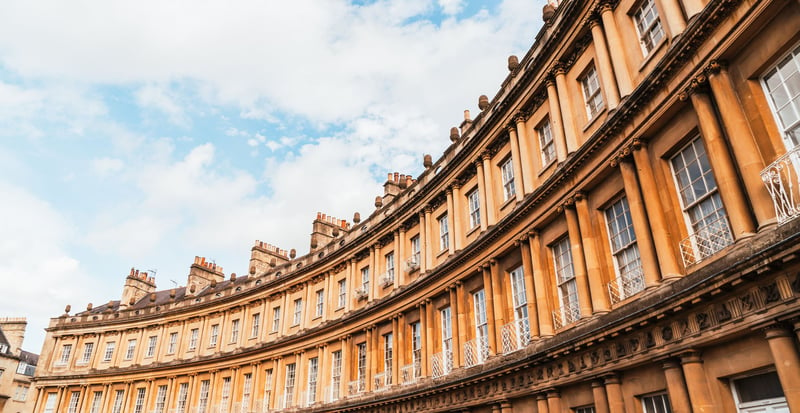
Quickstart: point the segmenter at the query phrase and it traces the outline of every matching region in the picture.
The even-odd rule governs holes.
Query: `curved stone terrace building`
[[[152,277],[134,270],[127,276],[121,300],[52,319],[37,372],[36,413],[69,412],[433,412],[644,413],[661,412],[800,412],[800,254],[800,180],[800,4],[795,0],[572,0],[546,6],[545,23],[526,56],[509,58],[509,73],[494,98],[479,98],[480,112],[450,132],[452,143],[440,159],[425,158],[425,171],[416,178],[392,173],[372,215],[352,222],[320,215],[314,220],[309,253],[300,257],[259,241],[252,249],[249,275],[236,276],[198,257],[192,265],[186,287],[158,291]]]

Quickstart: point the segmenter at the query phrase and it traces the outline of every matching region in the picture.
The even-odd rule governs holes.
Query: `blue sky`
[[[60,315],[69,303],[75,312],[119,297],[128,269],[155,270],[159,290],[183,284],[195,254],[214,260],[228,272],[246,273],[252,242],[257,239],[306,254],[312,221],[317,211],[350,220],[356,210],[367,216],[388,172],[419,175],[424,153],[438,157],[449,143],[449,128],[461,122],[464,108],[477,112],[477,96],[495,94],[507,73],[506,59],[509,54],[525,55],[541,25],[542,0],[260,1],[213,2],[8,0],[0,3],[0,218],[0,282],[3,287],[0,316],[28,316],[29,325],[25,349],[39,351],[48,319]]]

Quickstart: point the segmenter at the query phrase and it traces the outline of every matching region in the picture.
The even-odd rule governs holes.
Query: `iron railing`
[[[778,224],[782,225],[800,216],[800,145],[790,150],[761,171],[761,177],[772,199]]]
[[[488,339],[485,337],[478,337],[463,344],[464,354],[464,363],[465,367],[470,367],[481,364],[489,358],[489,352]]]
[[[528,318],[526,317],[511,322],[504,325],[501,330],[502,340],[503,354],[507,354],[521,349],[528,345],[530,341],[530,327]]]
[[[637,270],[615,279],[608,283],[607,286],[612,305],[634,295],[639,292],[645,289],[645,284],[643,275],[640,269]]]
[[[432,378],[438,378],[448,374],[452,371],[453,365],[453,357],[452,350],[446,350],[432,355],[431,359],[432,363]]]
[[[570,298],[563,303],[560,309],[552,313],[553,316],[554,328],[558,329],[575,322],[580,319],[581,316],[577,296],[575,296]]]
[[[733,243],[733,236],[726,216],[722,215],[715,220],[710,222],[703,227],[698,228],[690,235],[679,243],[682,257],[685,265],[687,266],[696,264],[713,255],[724,248]]]

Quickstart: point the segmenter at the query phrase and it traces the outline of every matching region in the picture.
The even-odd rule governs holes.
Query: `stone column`
[[[687,351],[681,355],[681,361],[685,379],[693,412],[713,413],[719,411],[712,400],[701,357],[699,352],[695,351]]]
[[[538,232],[534,231],[528,234],[528,238],[531,252],[531,260],[533,268],[532,275],[536,297],[536,310],[541,337],[550,337],[553,335],[552,310],[549,301],[548,287],[550,284],[547,279],[551,275],[545,269],[542,252],[542,247]]]
[[[350,365],[351,361],[350,352],[351,352],[350,343],[350,336],[341,337],[341,351],[342,357],[340,381],[340,398],[345,398],[348,394],[348,384],[351,379],[351,369]],[[277,381],[273,379],[273,383]]]
[[[425,239],[426,239],[424,259],[425,263],[425,271],[431,270],[433,267],[433,255],[432,245],[434,241],[432,237],[432,219],[431,215],[432,213],[432,209],[430,206],[426,206],[424,210],[425,224],[425,230],[426,234]]]
[[[603,85],[602,89],[605,93],[607,109],[611,110],[617,107],[620,101],[620,94],[617,85],[605,37],[597,16],[590,16],[588,23],[590,28],[597,61],[596,66],[600,75],[600,79]]]
[[[426,327],[426,348],[423,353],[425,358],[428,359],[427,366],[427,375],[428,377],[432,376],[433,368],[431,360],[435,346],[435,334],[438,329],[436,325],[434,316],[435,316],[436,309],[433,305],[432,301],[428,299],[425,302],[425,314],[427,318]]]
[[[648,288],[654,287],[660,283],[661,276],[652,235],[650,231],[646,212],[634,166],[629,158],[625,158],[618,161],[633,225],[641,260],[644,279],[645,283]]]
[[[500,409],[501,413],[513,413],[513,408],[511,402],[507,400],[503,400],[500,404]]]
[[[537,413],[549,413],[547,395],[543,393],[540,393],[536,395],[537,405]]]
[[[399,320],[398,316],[392,316],[392,366],[391,383],[395,385],[399,383],[399,369],[402,365],[399,362],[399,353],[401,352],[398,345],[400,343],[399,328]]]
[[[681,8],[679,0],[662,0],[660,1],[664,15],[664,19],[668,30],[672,38],[676,37],[686,29],[686,21]]]
[[[642,193],[652,234],[659,234],[653,238],[662,277],[668,279],[682,276],[676,253],[676,244],[666,224],[666,219],[658,190],[653,171],[653,166],[646,145],[641,141],[634,141],[633,154],[640,182],[643,189]]]
[[[489,264],[487,263],[482,266],[479,271],[482,271],[482,275],[484,288],[486,309],[486,314],[488,326],[488,345],[490,354],[496,354],[496,348],[497,350],[496,342],[495,325],[494,296],[492,280],[491,274],[489,268]]]
[[[372,378],[376,368],[375,358],[374,336],[376,332],[372,326],[365,329],[366,360],[365,388],[365,392],[371,392],[373,389],[373,382]]]
[[[458,340],[459,346],[458,350],[459,354],[463,351],[463,343],[467,343],[467,318],[470,311],[466,303],[466,295],[462,281],[456,281],[456,299],[458,310],[457,314],[458,334]]]
[[[393,278],[394,280],[394,286],[391,288],[393,289],[400,286],[399,280],[401,275],[404,271],[404,257],[403,252],[401,247],[400,232],[398,229],[393,232],[393,248],[392,248],[394,260],[393,264],[394,272]]]
[[[455,251],[455,211],[454,206],[453,191],[451,186],[446,189],[447,216],[448,228],[448,254],[452,255]]]
[[[559,391],[556,389],[551,389],[547,391],[547,403],[549,412],[556,413],[561,413],[561,400]]]
[[[476,177],[478,182],[479,200],[480,205],[481,215],[485,215],[485,213],[488,209],[486,200],[487,200],[484,169],[482,161],[478,161],[475,163],[477,172]],[[480,220],[480,227],[482,232],[486,230],[488,226],[486,217],[482,216]]]
[[[546,82],[548,98],[549,114],[549,120],[556,150],[557,162],[563,162],[567,156],[567,147],[564,123],[561,112],[561,106],[558,95],[555,78],[552,76],[547,76]]]
[[[420,335],[421,347],[422,345],[421,354],[421,373],[423,377],[430,376],[429,369],[428,353],[431,348],[430,346],[428,330],[428,319],[427,315],[428,309],[425,301],[419,303]]]
[[[451,185],[453,194],[453,213],[454,227],[451,229],[454,234],[454,247],[456,251],[461,250],[463,246],[464,239],[463,222],[463,218],[465,211],[462,205],[463,199],[461,191],[461,183],[457,180]]]
[[[512,124],[506,127],[509,135],[509,140],[511,148],[512,163],[514,178],[514,185],[516,202],[522,201],[524,194],[524,183],[528,178],[525,174],[522,168],[521,157],[520,142],[517,135],[515,126]]]
[[[564,212],[566,217],[575,277],[577,286],[579,307],[580,306],[581,318],[591,316],[593,311],[583,248],[581,240],[581,234],[578,223],[577,215],[571,204],[564,207]]]
[[[730,154],[719,123],[718,123],[713,105],[709,96],[696,87],[691,95],[691,101],[697,115],[700,128],[708,159],[714,171],[714,176],[730,222],[735,239],[754,234],[755,226],[749,211],[747,199],[739,185],[737,170]]]
[[[419,215],[419,226],[420,248],[419,271],[421,275],[426,272],[428,267],[427,264],[428,256],[430,255],[428,252],[428,246],[427,225],[426,218],[430,213],[426,214],[422,211]]]
[[[518,241],[523,265],[523,276],[526,293],[526,298],[529,316],[528,321],[531,339],[537,339],[540,333],[539,328],[538,312],[536,294],[533,280],[535,276],[539,275],[534,272],[532,261],[532,257],[528,238],[527,235]]]
[[[604,376],[605,390],[607,395],[608,409],[609,413],[625,413],[625,406],[624,399],[622,394],[620,378],[617,374],[612,373],[608,375]]]
[[[494,315],[492,319],[494,323],[490,323],[490,328],[494,328],[496,340],[495,345],[495,351],[499,354],[502,350],[502,329],[507,321],[507,316],[506,312],[507,306],[506,300],[509,298],[509,294],[506,294],[505,287],[506,283],[497,261],[493,259],[489,261],[493,294]]]
[[[514,121],[516,129],[516,133],[519,144],[521,174],[523,179],[522,180],[523,195],[529,193],[533,192],[534,178],[534,172],[532,171],[533,161],[533,153],[526,127],[527,115],[523,113],[517,113],[514,117]]]
[[[682,2],[688,19],[691,19],[695,15],[701,11],[705,6],[705,2],[701,0],[683,0]]]
[[[671,405],[674,413],[691,413],[692,409],[681,367],[678,362],[671,360],[665,360],[662,366],[666,380],[667,391],[669,395]]]
[[[491,162],[491,153],[485,152],[481,155],[484,166],[485,188],[485,196],[486,200],[485,202],[487,207],[485,211],[487,226],[496,224],[496,218],[495,209],[496,205],[494,197],[494,169]]]
[[[725,62],[712,61],[706,71],[709,77],[709,84],[719,110],[719,114],[727,132],[728,140],[734,154],[741,173],[743,182],[758,225],[762,226],[774,220],[774,210],[772,201],[766,188],[761,179],[760,172],[765,166],[757,144],[736,92],[733,87]]]
[[[599,255],[597,244],[597,238],[593,230],[588,202],[585,194],[579,191],[574,197],[581,238],[587,270],[588,281],[594,313],[604,314],[608,312],[610,308],[609,300],[605,286],[601,277],[602,272],[600,263],[598,260]]]
[[[595,411],[595,413],[609,413],[609,406],[605,388],[603,380],[593,380],[591,384],[592,388]]]
[[[563,122],[563,127],[567,154],[574,152],[579,147],[577,139],[578,133],[576,129],[575,120],[572,115],[573,111],[571,107],[571,103],[569,90],[567,86],[566,75],[566,70],[560,63],[554,68],[555,81],[561,109],[561,115]]]
[[[612,5],[608,2],[603,2],[600,7],[600,14],[604,31],[606,36],[611,61],[618,86],[620,95],[625,96],[629,95],[633,89],[633,84],[627,62],[626,48],[620,35],[617,26],[613,13]]]
[[[463,311],[459,305],[457,297],[457,288],[456,284],[452,284],[448,289],[451,312],[452,340],[452,367],[456,368],[461,366],[461,359],[460,350],[461,346],[460,335],[460,327],[458,321],[458,314]]]
[[[406,251],[406,241],[407,243],[406,229],[404,225],[400,225],[397,238],[398,239],[396,257],[397,257],[396,266],[396,286],[399,287],[407,284],[407,275],[405,263],[408,258]]]
[[[397,339],[394,346],[398,369],[395,375],[396,381],[394,382],[401,385],[402,375],[401,369],[406,365],[406,352],[409,346],[406,346],[406,336],[407,326],[404,319],[404,315],[402,312],[397,314],[397,329],[395,331]]]
[[[781,325],[772,325],[766,329],[766,336],[784,394],[788,405],[791,411],[795,411],[800,410],[800,359],[794,337],[789,329]]]
[[[355,296],[351,292],[355,290],[356,286],[355,279],[355,258],[351,258],[347,260],[346,277],[346,290],[348,291],[345,302],[345,313],[350,312],[352,308],[352,302]]]
[[[370,247],[369,267],[370,287],[368,294],[368,302],[371,303],[378,297],[379,289],[379,267],[380,245],[379,243]]]

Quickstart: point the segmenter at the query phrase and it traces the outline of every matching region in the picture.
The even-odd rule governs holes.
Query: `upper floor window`
[[[301,323],[302,317],[302,307],[303,303],[302,299],[295,299],[294,302],[293,324],[294,325],[298,325]]]
[[[145,396],[146,390],[144,387],[137,389],[137,394],[135,400],[134,408],[133,413],[142,413],[144,409]]]
[[[167,354],[174,354],[176,350],[178,336],[178,332],[171,332],[169,336],[169,341],[167,350]]]
[[[642,409],[644,413],[672,413],[671,407],[667,393],[663,392],[661,393],[653,394],[649,395],[641,396],[641,400],[643,408]]]
[[[593,118],[604,108],[604,102],[601,91],[598,75],[594,66],[590,66],[584,75],[579,79],[582,86],[586,109],[589,120]]]
[[[214,347],[217,345],[219,333],[219,324],[215,324],[211,326],[211,329],[209,343],[209,347]]]
[[[76,391],[72,392],[71,393],[67,411],[69,413],[77,413],[79,398],[80,400],[80,392]]]
[[[256,313],[252,315],[251,326],[251,337],[257,337],[259,333],[260,327],[260,313]]]
[[[473,359],[466,361],[471,365],[482,363],[489,357],[488,336],[489,329],[486,308],[485,290],[481,289],[473,293],[473,298],[474,318],[476,334]]]
[[[130,360],[134,357],[137,340],[135,339],[131,339],[129,340],[128,341],[127,348],[125,356],[125,360]]]
[[[72,344],[64,344],[62,347],[61,355],[58,364],[66,364],[68,363],[72,348]]]
[[[559,323],[558,327],[574,322],[580,318],[580,308],[578,302],[578,297],[577,282],[575,277],[569,237],[565,237],[555,243],[551,248],[553,256],[560,307],[560,312],[556,318]]]
[[[594,413],[596,412],[594,406],[585,406],[581,407],[578,407],[574,409],[574,412],[577,413]]]
[[[319,365],[318,362],[318,357],[308,359],[308,364],[307,401],[310,405],[311,404],[315,403],[317,398],[317,392],[318,370]]]
[[[365,293],[369,291],[370,278],[369,273],[369,267],[365,267],[361,269],[361,287]]]
[[[449,237],[448,218],[447,214],[446,214],[438,218],[439,232],[440,250],[443,251],[449,248]]]
[[[552,133],[551,124],[548,117],[536,128],[541,150],[542,165],[545,166],[549,164],[556,159],[556,151]]]
[[[422,344],[421,335],[421,326],[420,322],[415,322],[410,324],[411,329],[412,341],[412,359],[413,377],[416,378],[421,377]]]
[[[84,349],[81,361],[84,364],[89,362],[91,358],[93,351],[94,343],[92,342],[88,342],[84,344]]]
[[[476,189],[467,194],[469,211],[470,221],[470,228],[474,228],[480,226],[481,222],[480,209],[480,195],[478,189]]]
[[[342,361],[342,353],[340,349],[331,353],[332,358],[331,363],[331,400],[335,401],[339,399],[340,393],[341,383]]]
[[[157,336],[150,336],[148,339],[148,345],[146,353],[147,358],[148,357],[153,357],[155,353],[157,341]]]
[[[54,413],[55,411],[55,406],[57,399],[58,394],[54,392],[49,392],[51,393],[47,393],[47,396],[43,412],[46,413]],[[114,412],[117,413],[117,411]]]
[[[357,392],[362,392],[366,390],[367,361],[367,354],[366,343],[362,342],[357,344],[357,386]]]
[[[124,401],[124,390],[116,390],[112,409],[112,413],[121,413]],[[47,410],[44,411],[47,412]]]
[[[770,106],[777,121],[782,130],[787,149],[791,149],[800,145],[800,45],[764,75],[763,83],[769,98]]]
[[[411,249],[411,256],[413,260],[413,264],[418,265],[420,264],[421,247],[420,246],[420,236],[415,236],[410,239]]]
[[[90,410],[90,413],[100,413],[100,409],[102,401],[103,393],[102,391],[94,391]]]
[[[279,307],[275,307],[273,311],[273,313],[272,332],[276,332],[279,330],[280,326],[280,318],[281,308]]]
[[[394,281],[395,264],[394,253],[395,252],[391,252],[385,255],[385,261],[386,275],[388,280]]]
[[[286,407],[290,406],[293,399],[295,383],[296,363],[286,364],[286,373],[284,385],[284,395],[287,402]]]
[[[105,362],[111,361],[115,348],[115,342],[107,342],[106,345],[104,353],[103,361],[107,361]]]
[[[155,407],[155,413],[163,413],[165,412],[167,392],[167,385],[159,385],[157,388],[157,393]]]
[[[637,30],[639,37],[641,46],[645,56],[649,54],[659,43],[664,38],[664,32],[662,28],[657,8],[655,7],[654,0],[644,0],[634,12],[633,16],[635,21]]]
[[[317,290],[316,293],[315,317],[320,317],[323,315],[324,309],[324,290]]]
[[[177,402],[177,411],[174,413],[185,413],[186,411],[188,395],[188,391],[189,383],[180,383],[179,388]]]
[[[702,140],[698,136],[671,159],[671,165],[680,197],[681,205],[689,228],[690,236],[681,242],[681,252],[686,264],[693,264],[715,253],[734,241],[728,224],[727,217],[717,186]]]
[[[192,328],[190,332],[190,338],[188,346],[188,350],[191,351],[196,349],[199,337],[199,329],[197,328]]]
[[[344,308],[346,304],[346,298],[347,294],[346,285],[347,284],[346,279],[343,279],[338,281],[338,300],[337,304],[338,308]]]
[[[383,336],[384,348],[384,368],[385,378],[384,385],[392,385],[392,374],[393,352],[393,333],[388,333]]]
[[[238,341],[239,327],[240,319],[236,319],[232,321],[231,328],[231,338],[229,342],[234,343]]]
[[[514,181],[514,172],[512,158],[509,158],[501,164],[501,168],[502,180],[504,192],[504,202],[515,196],[516,193]]]
[[[629,209],[627,198],[623,197],[604,210],[608,229],[609,242],[614,260],[614,266],[617,278],[610,284],[610,290],[612,301],[617,302],[643,290],[645,286],[642,271],[640,255]]]

